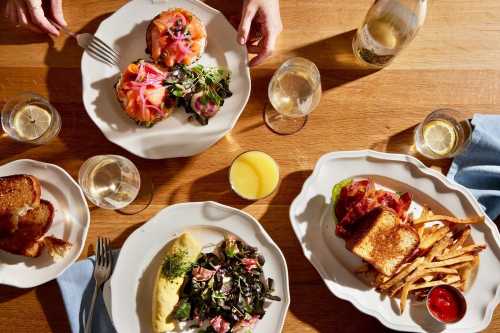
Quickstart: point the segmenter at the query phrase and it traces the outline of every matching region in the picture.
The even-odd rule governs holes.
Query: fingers
[[[11,1],[9,1],[6,6],[5,11],[5,15],[9,20],[12,24],[17,25],[17,16],[15,7],[13,2]]]
[[[264,37],[257,46],[249,45],[247,47],[249,53],[256,53],[257,55],[249,62],[249,66],[256,66],[260,64],[267,58],[272,54],[275,49],[277,40],[280,30],[278,29],[270,29],[266,28],[264,32]]]
[[[41,0],[27,0],[28,10],[32,21],[36,26],[45,31],[55,36],[59,36],[59,32],[55,26],[50,23],[46,17],[43,9],[41,5]]]
[[[18,23],[22,25],[24,27],[32,31],[40,33],[42,32],[41,30],[29,22],[28,17],[28,15],[25,7],[24,4],[22,4],[18,3],[17,12]]]
[[[251,67],[256,66],[260,64],[267,58],[271,55],[274,49],[269,41],[269,36],[265,36],[261,42],[262,46],[260,45],[256,47],[248,47],[250,53],[258,53],[255,57],[250,60],[249,65]]]
[[[251,24],[255,16],[257,11],[257,7],[252,3],[247,0],[245,0],[243,7],[243,11],[242,16],[238,30],[238,42],[243,45],[247,42],[247,41],[251,26]]]
[[[64,18],[62,7],[62,0],[51,0],[51,7],[50,5],[51,10],[51,14],[52,16],[56,22],[58,24],[65,27],[67,26],[67,24]]]

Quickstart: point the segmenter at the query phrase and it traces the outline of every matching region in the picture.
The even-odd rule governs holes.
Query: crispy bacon
[[[376,190],[373,181],[369,180],[361,180],[352,183],[342,189],[337,203],[335,207],[335,213],[338,220],[336,231],[337,235],[344,238],[348,236],[353,227],[359,219],[367,214],[376,208],[381,207],[394,211],[404,223],[407,219],[407,212],[412,201],[411,194],[407,192],[401,195],[383,190]]]

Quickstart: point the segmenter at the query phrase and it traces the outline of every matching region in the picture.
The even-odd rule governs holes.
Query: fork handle
[[[100,287],[101,286],[96,283],[91,302],[88,318],[87,318],[84,331],[86,333],[91,333],[92,331],[92,325],[94,314],[94,308],[97,297]]]

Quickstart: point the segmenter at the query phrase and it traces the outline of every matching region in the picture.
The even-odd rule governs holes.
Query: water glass
[[[13,139],[21,142],[33,144],[45,144],[49,142],[59,134],[61,127],[61,117],[55,108],[43,97],[33,93],[23,93],[7,101],[3,108],[1,115],[1,121],[3,130]]]
[[[472,130],[468,119],[461,112],[451,109],[440,109],[432,112],[426,117],[422,123],[417,126],[415,133],[415,146],[417,151],[424,156],[430,159],[435,159],[450,158],[455,156],[464,150],[469,142],[470,137]]]

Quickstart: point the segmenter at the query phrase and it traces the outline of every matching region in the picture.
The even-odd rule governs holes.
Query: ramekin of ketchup
[[[429,313],[437,320],[444,323],[454,323],[459,321],[465,316],[466,310],[466,301],[461,291],[454,287],[449,285],[441,285],[432,288],[428,293],[426,303]]]

